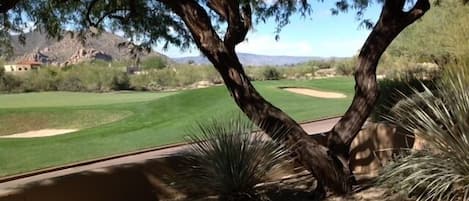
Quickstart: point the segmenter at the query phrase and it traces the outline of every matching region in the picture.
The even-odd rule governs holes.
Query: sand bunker
[[[321,98],[327,98],[332,99],[345,98],[346,96],[345,94],[333,92],[329,92],[321,91],[305,88],[281,88],[283,89],[293,93],[295,93],[309,96]]]
[[[9,135],[1,136],[0,137],[5,138],[24,138],[43,137],[51,136],[69,133],[74,132],[79,130],[77,129],[40,129],[42,130],[37,130],[20,133],[13,134]]]

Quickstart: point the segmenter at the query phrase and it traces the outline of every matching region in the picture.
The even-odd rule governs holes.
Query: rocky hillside
[[[65,35],[62,40],[50,39],[45,34],[35,31],[26,34],[26,42],[24,45],[20,43],[17,36],[12,36],[12,43],[14,50],[13,57],[9,59],[10,61],[29,60],[33,60],[41,62],[45,64],[60,65],[58,66],[73,64],[96,59],[107,61],[116,61],[129,60],[132,58],[128,47],[118,48],[118,44],[126,41],[127,40],[114,34],[105,32],[96,37],[88,37],[84,44],[79,41],[76,37],[73,37],[69,34]],[[141,59],[150,56],[161,56],[170,59],[165,56],[155,52],[150,53],[142,53]]]

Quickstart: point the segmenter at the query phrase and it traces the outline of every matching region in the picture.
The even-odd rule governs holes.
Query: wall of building
[[[13,65],[4,65],[4,68],[5,72],[22,72],[29,71],[35,69],[36,69],[40,66],[32,65],[15,64],[11,64]]]

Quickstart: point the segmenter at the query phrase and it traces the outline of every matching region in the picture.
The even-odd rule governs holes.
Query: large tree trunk
[[[208,6],[227,20],[228,24],[227,32],[223,41],[215,31],[205,10],[195,0],[182,0],[178,1],[160,0],[171,8],[176,14],[180,16],[188,27],[198,47],[212,63],[221,75],[229,91],[237,104],[245,114],[270,136],[283,142],[297,155],[296,159],[308,169],[319,181],[319,190],[323,192],[323,186],[327,186],[339,193],[348,193],[351,189],[351,173],[346,164],[348,158],[349,146],[372,110],[378,96],[378,89],[376,81],[376,67],[383,52],[395,37],[407,26],[423,15],[429,8],[429,0],[419,0],[413,9],[407,12],[402,12],[405,0],[386,0],[380,18],[359,54],[359,63],[355,74],[356,82],[356,94],[350,107],[342,119],[333,129],[328,137],[328,147],[320,145],[316,140],[309,138],[304,130],[288,115],[265,100],[254,88],[245,73],[234,50],[235,45],[243,40],[248,29],[242,24],[251,22],[242,20],[241,15],[246,14],[250,17],[250,13],[240,13],[239,2],[234,0],[230,1],[209,0]],[[278,131],[287,131],[286,133]]]
[[[380,57],[389,45],[403,29],[417,20],[430,8],[430,4],[428,0],[418,0],[413,8],[407,12],[403,11],[405,0],[387,0],[385,2],[378,22],[373,29],[362,48],[358,57],[358,61],[355,73],[355,79],[356,83],[355,90],[355,95],[352,103],[341,119],[333,128],[328,135],[328,147],[337,155],[345,160],[349,160],[349,148],[353,140],[372,111],[379,95],[379,89],[376,77],[376,70]]]
[[[347,193],[351,191],[350,173],[347,165],[330,152],[327,147],[321,145],[313,139],[308,137],[307,133],[302,129],[300,125],[285,113],[268,102],[258,93],[251,83],[246,75],[240,62],[234,50],[236,42],[230,42],[240,40],[230,40],[225,34],[225,40],[221,40],[214,30],[205,10],[197,3],[191,0],[179,1],[175,3],[171,0],[161,0],[167,5],[174,10],[174,12],[180,16],[188,27],[198,47],[203,53],[212,63],[221,75],[227,87],[239,108],[254,122],[270,136],[286,144],[295,155],[296,160],[300,163],[314,175],[318,181],[318,186],[317,190],[324,197],[324,186],[330,187],[334,191],[338,193]],[[229,33],[233,36],[239,38],[235,33]]]

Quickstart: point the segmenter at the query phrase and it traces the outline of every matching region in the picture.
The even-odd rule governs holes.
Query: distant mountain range
[[[332,59],[327,57],[313,57],[291,56],[273,56],[263,55],[244,53],[238,53],[238,57],[244,66],[264,66],[268,65],[273,66],[280,66],[291,65],[310,61],[325,60]],[[192,56],[190,57],[172,58],[175,62],[179,63],[183,63],[206,64],[210,64],[209,60],[203,56]],[[340,57],[335,59],[341,59]]]
[[[20,44],[18,36],[11,36],[11,43],[13,47],[13,56],[9,59],[10,61],[31,60],[37,61],[45,64],[60,65],[79,63],[84,61],[98,59],[108,61],[119,61],[131,59],[130,49],[127,47],[117,47],[121,43],[128,41],[124,38],[108,32],[104,32],[96,37],[88,36],[85,43],[81,43],[78,39],[70,34],[65,34],[62,40],[50,39],[45,34],[38,31],[34,31],[25,34],[25,44]],[[167,57],[156,52],[150,53],[141,53],[141,59],[150,56],[160,56],[168,59]]]
[[[49,38],[43,33],[35,31],[29,33],[25,34],[25,44],[20,44],[18,36],[11,36],[13,49],[13,56],[8,60],[12,61],[31,60],[53,65],[68,65],[96,59],[108,61],[119,61],[131,59],[129,48],[119,48],[118,44],[128,41],[124,38],[111,33],[105,32],[97,37],[88,37],[84,45],[76,39],[67,34],[59,41]],[[283,66],[296,64],[316,60],[326,60],[331,59],[326,57],[311,57],[289,56],[271,56],[255,54],[242,53],[238,53],[238,57],[244,66]],[[150,53],[142,53],[140,59],[143,60],[148,57],[153,56],[159,56],[170,62],[182,63],[205,64],[211,64],[205,56],[199,56],[176,58],[170,58],[160,53],[154,51]]]

